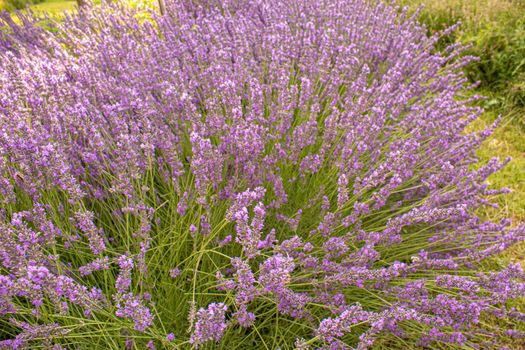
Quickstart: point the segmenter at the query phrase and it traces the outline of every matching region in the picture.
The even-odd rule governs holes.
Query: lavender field
[[[165,13],[119,4],[89,5],[56,20],[26,13],[0,15],[0,349],[441,349],[525,349],[525,273],[519,262],[490,263],[524,243],[525,227],[520,216],[490,213],[511,190],[493,184],[494,176],[512,160],[498,151],[486,157],[484,142],[509,122],[505,115],[487,121],[486,114],[495,114],[479,86],[482,62],[471,48],[451,39],[460,30],[457,24],[430,31],[418,12],[401,2],[353,0],[168,0]]]

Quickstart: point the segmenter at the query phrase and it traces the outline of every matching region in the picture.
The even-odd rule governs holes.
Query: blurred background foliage
[[[11,11],[23,9],[29,6],[38,4],[43,2],[46,0],[0,0],[0,9]]]

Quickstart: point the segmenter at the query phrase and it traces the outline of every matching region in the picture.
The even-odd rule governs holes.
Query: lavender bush
[[[230,349],[467,348],[497,348],[522,342],[525,311],[509,306],[525,292],[525,274],[518,264],[493,272],[481,272],[479,263],[525,237],[525,226],[483,220],[478,214],[489,196],[503,191],[488,188],[484,180],[506,163],[495,160],[479,165],[474,150],[493,130],[468,135],[464,129],[482,113],[461,69],[473,58],[464,55],[456,44],[439,53],[434,47],[443,34],[429,37],[416,18],[389,4],[359,0],[210,0],[173,2],[164,17],[151,12],[148,20],[124,6],[95,8],[70,17],[60,24],[48,20],[44,31],[30,15],[17,24],[5,13],[0,24],[0,198],[1,202],[0,259],[0,349],[226,348]]]

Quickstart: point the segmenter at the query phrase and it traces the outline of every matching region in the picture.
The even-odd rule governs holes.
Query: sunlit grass
[[[50,16],[60,16],[64,11],[71,12],[75,11],[76,5],[76,1],[72,0],[47,0],[43,2],[30,7],[34,12],[38,14],[42,14],[46,13]]]

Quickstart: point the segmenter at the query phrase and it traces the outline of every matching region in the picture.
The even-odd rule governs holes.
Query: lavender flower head
[[[213,341],[219,342],[224,332],[228,326],[225,319],[225,314],[228,308],[224,303],[210,303],[206,309],[202,308],[197,311],[196,315],[196,319],[193,332],[190,338],[190,343],[194,344],[197,347],[202,344],[209,341]]]

